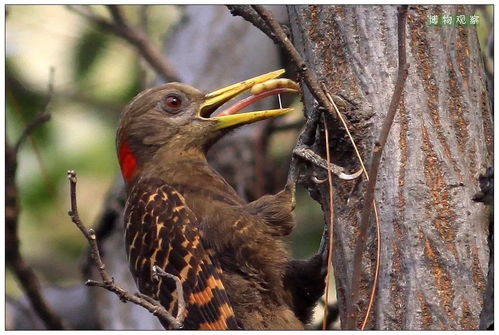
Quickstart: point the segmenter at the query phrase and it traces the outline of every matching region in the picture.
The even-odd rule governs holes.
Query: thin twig
[[[69,329],[67,323],[58,315],[54,311],[47,303],[43,297],[40,282],[36,274],[31,267],[25,260],[20,251],[20,243],[18,235],[18,221],[19,217],[18,198],[18,192],[16,183],[17,163],[17,156],[21,146],[34,130],[44,122],[48,121],[50,117],[48,110],[48,106],[53,93],[53,68],[51,68],[50,73],[48,98],[44,108],[26,127],[13,148],[6,142],[6,195],[5,238],[6,264],[12,270],[36,313],[47,329]]]
[[[365,176],[368,181],[370,179],[369,178],[366,167],[365,168],[364,162],[361,156],[357,146],[350,131],[345,119],[339,110],[334,100],[327,90],[323,83],[323,89],[329,101],[332,105],[333,106],[336,113],[336,114],[342,123],[346,131],[351,143],[353,147],[359,162],[360,163]]]
[[[16,152],[7,143],[6,148],[6,195],[5,238],[6,244],[5,248],[6,254],[6,264],[12,270],[36,313],[47,329],[68,329],[67,323],[58,315],[54,311],[48,304],[42,294],[40,281],[30,265],[24,259],[20,251],[20,243],[18,235],[18,216],[19,212],[17,194],[17,189],[15,182],[17,163]]]
[[[370,178],[368,182],[364,204],[361,214],[359,233],[356,246],[354,253],[354,265],[350,290],[351,294],[351,298],[347,308],[347,316],[346,329],[354,329],[356,318],[354,308],[358,300],[360,283],[362,256],[365,246],[366,234],[370,217],[370,210],[373,203],[375,189],[378,171],[383,151],[401,98],[408,72],[408,65],[406,61],[406,38],[405,40],[407,5],[398,7],[398,58],[399,63],[397,79],[387,114],[383,123],[378,140],[375,144],[369,174]]]
[[[264,33],[276,43],[280,43],[273,31],[268,27],[266,23],[255,11],[250,5],[226,5],[230,12],[234,16],[240,16],[247,21],[251,23],[257,28]]]
[[[117,26],[127,26],[127,23],[123,13],[121,7],[117,5],[106,5],[106,6],[112,17],[114,21]]]
[[[82,222],[79,216],[77,205],[76,190],[77,179],[75,171],[68,171],[68,178],[70,182],[70,210],[68,214],[71,218],[73,222],[82,233],[85,237],[89,243],[91,248],[91,254],[92,258],[98,269],[99,273],[105,284],[112,283],[113,279],[109,276],[105,270],[105,266],[102,261],[97,243],[95,232],[93,229],[87,229]]]
[[[51,117],[50,113],[49,113],[45,111],[42,112],[37,114],[29,123],[25,128],[23,132],[16,143],[14,149],[16,153],[19,152],[21,146],[29,135],[33,132],[34,128],[35,129],[43,123],[49,121]]]
[[[179,78],[173,66],[168,62],[157,48],[153,44],[145,33],[134,27],[129,23],[123,14],[121,6],[115,5],[108,5],[107,7],[111,14],[113,21],[111,21],[94,13],[89,7],[71,5],[67,7],[74,12],[84,17],[104,31],[110,32],[126,40],[128,43],[136,48],[138,52],[149,64],[166,82],[175,81],[179,81]]]
[[[324,310],[323,326],[323,330],[326,330],[327,326],[327,317],[329,301],[329,285],[331,273],[330,269],[333,268],[334,270],[333,259],[334,229],[334,199],[332,178],[331,169],[331,158],[329,146],[329,137],[328,128],[325,115],[323,114],[324,127],[324,131],[326,151],[326,156],[328,167],[327,171],[328,177],[329,203],[329,209],[330,213],[329,222],[328,255],[328,260],[327,262],[328,266],[326,278],[326,284],[325,291],[326,289],[325,302],[326,307]]]
[[[158,266],[154,264],[153,269],[154,274],[158,276],[163,276],[168,278],[174,280],[176,285],[177,297],[177,315],[175,319],[173,324],[174,328],[178,329],[182,328],[183,322],[185,318],[186,314],[185,312],[186,308],[182,283],[179,277],[172,274],[166,272]]]
[[[172,329],[178,329],[182,328],[182,323],[183,319],[173,317],[160,303],[151,298],[144,299],[142,295],[132,294],[121,287],[115,284],[114,279],[107,273],[105,265],[101,258],[97,242],[95,233],[93,229],[87,229],[81,220],[78,212],[76,192],[77,177],[75,171],[68,171],[68,177],[70,184],[70,209],[68,213],[72,221],[87,239],[91,249],[91,257],[99,272],[102,281],[87,280],[86,286],[96,286],[104,288],[109,291],[114,293],[119,297],[121,301],[125,302],[129,301],[146,309],[154,315],[168,321]],[[179,294],[179,305],[182,298]]]
[[[319,103],[322,106],[327,109],[330,114],[334,116],[334,111],[333,107],[329,102],[326,96],[322,90],[316,77],[307,67],[305,62],[297,50],[287,36],[284,30],[278,22],[274,18],[271,12],[260,5],[252,5],[254,9],[267,24],[275,35],[280,46],[288,53],[291,58],[291,60],[297,68],[301,76],[308,87],[310,92]]]
[[[377,248],[376,253],[376,263],[371,293],[368,305],[365,316],[363,322],[361,326],[361,330],[365,330],[372,308],[374,304],[375,297],[380,270],[381,252],[381,232],[380,221],[378,213],[379,212],[377,206],[376,202],[373,198],[373,205],[375,217],[376,227]]]

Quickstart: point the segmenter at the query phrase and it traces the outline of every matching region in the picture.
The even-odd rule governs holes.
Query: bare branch
[[[121,7],[116,5],[106,5],[106,6],[111,14],[112,17],[116,25],[121,26],[126,26],[127,24]]]
[[[107,6],[114,21],[110,21],[96,14],[86,6],[77,6],[71,5],[67,7],[74,12],[84,17],[104,31],[110,32],[124,39],[131,45],[135,47],[138,52],[148,63],[166,82],[175,81],[179,81],[179,78],[174,68],[163,56],[160,51],[153,44],[145,33],[134,27],[129,23],[123,14],[121,6],[115,5]]]
[[[352,135],[348,126],[345,119],[339,110],[333,98],[330,93],[328,93],[325,87],[324,82],[323,85],[323,89],[328,99],[333,106],[337,116],[339,118],[343,125],[353,147],[359,162],[361,166],[361,171],[363,171],[367,181],[369,178],[369,176],[363,160],[361,156],[357,146]]]
[[[355,325],[356,315],[354,308],[358,300],[361,272],[362,256],[365,246],[366,234],[370,217],[371,207],[373,203],[375,189],[378,171],[384,147],[386,143],[403,91],[408,72],[408,65],[406,61],[406,22],[407,6],[398,6],[398,48],[399,62],[398,73],[394,91],[392,97],[379,137],[374,149],[369,174],[370,178],[367,187],[365,195],[364,206],[361,213],[361,217],[358,238],[354,254],[354,264],[350,291],[352,295],[347,310],[347,321],[344,329],[353,329]]]
[[[274,18],[271,12],[261,5],[254,5],[252,6],[255,10],[266,23],[275,35],[279,45],[288,53],[291,58],[291,60],[297,68],[299,72],[311,93],[321,106],[325,107],[331,115],[335,114],[333,106],[329,102],[325,94],[321,88],[317,79],[313,73],[308,69],[302,57],[289,39],[281,26]]]
[[[68,171],[68,178],[70,181],[70,193],[71,209],[68,213],[72,220],[78,228],[83,234],[89,243],[91,248],[91,256],[94,262],[98,269],[99,273],[105,284],[112,283],[113,279],[109,276],[105,270],[105,266],[102,261],[100,255],[96,239],[95,233],[93,229],[87,229],[83,224],[79,217],[77,205],[76,194],[76,186],[77,180],[75,171]]]
[[[5,240],[6,264],[13,272],[30,302],[33,308],[44,324],[47,329],[67,329],[68,327],[65,321],[62,320],[46,302],[41,292],[41,284],[36,274],[25,260],[20,251],[20,243],[18,235],[18,218],[19,214],[18,199],[18,192],[16,184],[17,160],[17,155],[21,146],[34,129],[50,118],[48,111],[48,107],[53,91],[53,77],[54,71],[52,67],[50,71],[49,88],[49,92],[46,104],[43,111],[37,114],[34,118],[26,127],[13,148],[6,142],[6,193]]]
[[[274,33],[268,26],[266,23],[257,13],[250,5],[226,5],[230,12],[234,16],[240,16],[260,30],[264,33],[276,43],[279,44],[279,41]]]
[[[9,147],[7,147],[6,172],[6,220],[5,224],[6,258],[6,264],[14,273],[33,308],[44,324],[47,329],[56,330],[68,329],[67,324],[54,311],[46,302],[41,292],[41,285],[39,280],[32,268],[24,259],[20,251],[20,244],[17,227],[18,223],[17,189],[15,183],[15,168],[16,164],[15,157],[15,152]]]
[[[179,277],[172,274],[166,272],[158,266],[154,264],[153,271],[156,276],[162,276],[166,277],[175,281],[177,294],[178,298],[177,315],[174,321],[170,323],[174,329],[178,329],[182,328],[183,324],[186,314],[185,312],[186,308],[182,283]]]
[[[327,251],[328,258],[326,264],[328,265],[326,278],[325,297],[325,305],[328,306],[329,302],[329,289],[330,279],[331,273],[329,265],[333,266],[333,256],[334,234],[334,228],[336,224],[334,208],[334,191],[331,171],[332,167],[330,149],[329,136],[328,127],[326,122],[326,118],[323,114],[324,130],[325,142],[327,165],[328,176],[327,177],[328,182],[329,204],[329,210],[330,214],[327,229],[328,229],[327,242],[328,246]],[[327,330],[327,317],[328,309],[327,306],[324,310],[323,326],[323,330]]]
[[[184,315],[185,304],[182,290],[179,290],[179,310],[182,314],[179,313],[177,317],[173,317],[159,302],[150,297],[145,298],[143,294],[132,294],[121,287],[115,284],[114,279],[107,273],[105,265],[102,260],[100,254],[95,233],[93,229],[87,229],[79,217],[77,204],[76,189],[77,179],[75,171],[68,171],[68,177],[70,184],[70,208],[68,214],[73,222],[86,238],[90,246],[92,259],[99,272],[102,281],[87,280],[86,286],[95,286],[104,288],[109,291],[115,293],[121,301],[125,302],[129,301],[146,309],[154,315],[168,321],[172,329],[178,329],[182,328],[182,323]],[[181,302],[183,305],[183,310],[181,310]],[[172,276],[169,273],[164,276]]]
[[[253,5],[252,7],[258,14],[275,36],[278,44],[288,53],[292,61],[298,70],[311,93],[318,102],[320,106],[326,108],[330,115],[335,115],[334,107],[330,102],[324,92],[321,88],[318,81],[315,76],[307,67],[302,57],[289,39],[281,26],[273,17],[272,13],[260,5]],[[314,110],[307,115],[307,122],[304,130],[298,138],[297,147],[301,146],[311,139],[317,125],[319,114]],[[288,179],[288,183],[296,181],[297,177],[297,173],[294,160],[292,162]],[[242,16],[258,27],[260,24],[254,20],[254,16],[250,15]],[[244,9],[245,13],[250,10]]]
[[[29,135],[32,133],[34,129],[35,129],[42,124],[50,120],[51,116],[48,112],[44,111],[42,112],[37,114],[29,123],[26,127],[16,143],[14,149],[16,153],[18,152],[21,146]]]

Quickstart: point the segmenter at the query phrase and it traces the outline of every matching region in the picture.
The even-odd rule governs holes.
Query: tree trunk
[[[484,205],[471,200],[479,189],[478,177],[493,161],[493,129],[491,109],[476,31],[475,27],[433,27],[428,25],[428,14],[473,14],[472,8],[461,6],[410,6],[408,12],[406,32],[409,74],[401,101],[383,154],[375,196],[379,211],[381,230],[381,265],[375,303],[368,329],[477,329],[485,291],[489,256],[487,211]],[[396,6],[288,6],[293,40],[309,67],[325,85],[330,93],[344,97],[346,108],[341,109],[367,166],[394,89],[398,63]],[[376,252],[375,223],[372,213],[362,262],[359,300],[352,303],[350,291],[354,261],[353,256],[358,237],[358,230],[366,183],[365,178],[362,182],[334,180],[334,211],[337,219],[334,228],[334,265],[342,326],[347,322],[346,305],[356,303],[355,329],[360,326],[366,311],[373,279]],[[333,162],[354,171],[360,167],[343,128],[335,119],[328,123]],[[327,183],[312,186],[312,194],[326,210],[329,206]],[[314,151],[324,153],[324,135],[320,129],[314,145]],[[313,108],[313,97],[305,94],[306,109]],[[318,176],[325,176],[324,171],[317,170]]]

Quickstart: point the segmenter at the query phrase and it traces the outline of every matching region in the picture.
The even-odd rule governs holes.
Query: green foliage
[[[92,71],[96,64],[102,57],[109,44],[110,40],[109,36],[93,28],[88,28],[78,39],[74,49],[72,50],[73,58],[75,80],[84,80],[88,78],[88,74]]]
[[[493,28],[493,22],[490,21],[493,17],[493,6],[482,6],[476,9],[476,13],[480,18],[480,22],[477,27],[477,32],[481,48],[484,53],[487,54],[488,40],[489,34]]]
[[[310,198],[307,191],[298,187],[296,196],[298,205],[295,210],[297,225],[292,235],[293,257],[301,259],[309,257],[317,253],[320,244],[324,222],[323,214],[320,205],[314,200]]]
[[[25,142],[18,156],[17,184],[20,209],[19,224],[19,235],[22,253],[41,278],[58,284],[81,281],[79,259],[88,246],[67,215],[68,203],[68,188],[66,174],[67,169],[76,169],[82,182],[79,190],[80,214],[88,226],[92,226],[101,209],[104,197],[118,170],[114,148],[114,133],[119,112],[129,99],[139,91],[139,68],[131,50],[114,36],[109,36],[90,28],[87,24],[75,24],[78,17],[60,6],[15,6],[10,10],[7,38],[8,49],[15,52],[7,54],[6,71],[6,126],[9,143],[13,144],[35,115],[43,111],[48,100],[47,92],[50,66],[55,68],[54,94],[49,109],[52,119],[37,128]],[[65,50],[54,58],[52,52],[32,52],[22,46],[34,44],[42,38],[47,41],[46,50]],[[37,15],[48,16],[52,20],[42,21],[36,27],[22,24]],[[10,294],[17,291],[17,285],[12,282],[12,277],[8,275],[6,284]],[[114,70],[119,80],[109,80],[109,70]],[[121,61],[118,67],[114,67],[117,55]]]
[[[32,119],[38,113],[42,112],[47,101],[47,95],[34,89],[28,84],[22,80],[21,76],[16,69],[11,58],[7,56],[5,69],[6,93],[6,111],[8,115],[9,123],[7,123],[7,132],[12,144],[17,140],[28,121]],[[35,130],[33,136],[39,141],[46,143],[49,135],[46,130],[40,128]]]

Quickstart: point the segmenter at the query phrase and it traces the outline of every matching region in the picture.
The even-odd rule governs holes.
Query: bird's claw
[[[345,180],[352,180],[357,178],[362,174],[363,170],[361,167],[359,170],[352,174],[347,174],[343,172],[341,172],[338,174],[337,174],[340,179]],[[338,168],[343,169],[342,167],[337,166]]]
[[[351,174],[345,173],[345,168],[332,163],[328,163],[325,159],[320,156],[311,149],[305,146],[301,146],[293,150],[293,154],[315,165],[324,169],[329,170],[343,180],[352,180],[358,178],[362,174],[363,170],[361,169]],[[319,183],[323,183],[326,179],[322,180],[315,178],[313,182]]]

